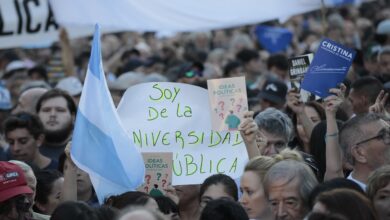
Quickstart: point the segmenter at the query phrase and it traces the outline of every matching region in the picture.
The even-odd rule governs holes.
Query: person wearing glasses
[[[381,166],[390,164],[390,126],[382,114],[372,113],[357,116],[351,119],[342,127],[340,135],[340,144],[344,154],[344,156],[353,167],[353,170],[347,178],[355,182],[364,190],[366,190],[366,186],[369,174]]]
[[[56,169],[58,165],[57,161],[51,159],[45,156],[40,153],[39,149],[44,139],[44,129],[42,124],[38,117],[34,115],[27,113],[22,112],[15,115],[9,117],[5,120],[3,124],[3,128],[6,140],[9,145],[9,151],[10,159],[19,160],[35,166],[40,169]]]

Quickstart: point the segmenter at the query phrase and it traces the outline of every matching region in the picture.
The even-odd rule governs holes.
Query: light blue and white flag
[[[131,140],[121,123],[107,86],[102,63],[100,41],[100,27],[96,24],[89,64],[81,97],[77,114],[72,142],[71,156],[76,165],[89,174],[100,203],[103,203],[104,199],[111,195],[117,195],[129,191],[134,190],[143,183],[145,170],[143,159],[136,147],[131,144]]]

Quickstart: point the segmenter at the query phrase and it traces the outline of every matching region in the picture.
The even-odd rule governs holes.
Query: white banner
[[[104,27],[135,31],[171,31],[175,32],[184,31],[197,31],[231,27],[250,24],[277,19],[285,20],[294,15],[316,10],[321,8],[321,0],[210,0],[171,0],[167,1],[161,0],[83,0],[79,1],[59,0],[52,0],[51,2],[56,19],[62,25],[67,26],[78,26],[93,25],[97,23]]]
[[[190,184],[199,184],[203,182],[205,178],[213,174],[222,173],[229,175],[233,178],[239,178],[248,159],[247,152],[239,132],[219,132],[211,130],[211,122],[208,97],[208,93],[206,89],[186,84],[174,83],[148,83],[136,85],[128,89],[124,95],[118,107],[118,113],[126,130],[127,130],[134,145],[138,146],[142,152],[173,152],[173,185]]]
[[[0,48],[25,47],[48,47],[52,43],[58,40],[58,32],[59,26],[55,19],[48,0],[0,0]],[[81,27],[70,27],[68,31],[70,39],[84,36],[92,35],[93,31],[93,25],[89,28]]]

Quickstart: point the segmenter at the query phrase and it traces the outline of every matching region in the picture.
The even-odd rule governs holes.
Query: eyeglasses
[[[357,143],[354,145],[356,146],[369,141],[376,139],[382,139],[385,144],[388,145],[390,144],[390,128],[385,128],[387,129],[382,129],[379,133],[379,134],[373,137],[369,138],[368,138]]]

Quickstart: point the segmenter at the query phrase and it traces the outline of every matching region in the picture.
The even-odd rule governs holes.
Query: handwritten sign
[[[162,153],[164,152],[156,153],[148,153],[144,152],[142,155],[144,160],[145,166],[145,181],[143,185],[139,187],[138,191],[142,191],[149,194],[153,196],[158,196],[163,195],[163,188],[172,183],[172,153]]]
[[[243,119],[243,112],[248,110],[248,105],[246,89],[245,81],[245,77],[236,77],[232,78],[228,78],[208,80],[207,83],[208,87],[211,115],[212,129],[218,131],[230,131],[237,130],[240,123]]]
[[[234,178],[238,178],[241,174],[244,166],[248,159],[246,150],[239,132],[218,132],[211,129],[208,95],[207,90],[200,87],[185,84],[175,83],[147,83],[134,86],[128,89],[125,93],[118,107],[118,113],[126,130],[128,131],[134,145],[138,146],[141,152],[173,152],[172,177],[172,185],[193,184],[198,184],[202,183],[204,179],[213,174],[222,173],[229,175]]]

